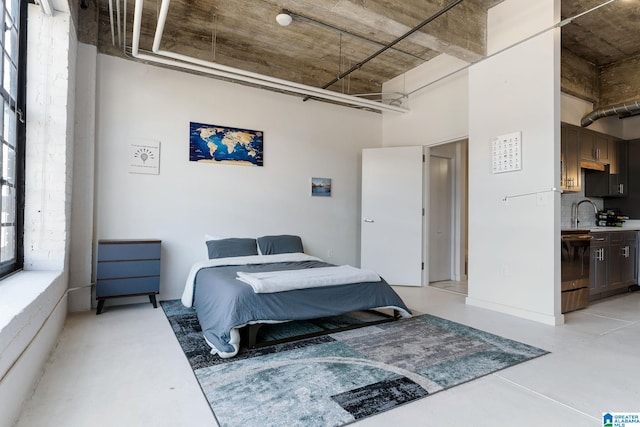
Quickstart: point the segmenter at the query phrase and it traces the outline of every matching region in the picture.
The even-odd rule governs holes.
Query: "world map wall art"
[[[258,131],[213,125],[194,122],[190,122],[190,161],[200,162],[223,163],[256,166],[263,166],[263,131]]]

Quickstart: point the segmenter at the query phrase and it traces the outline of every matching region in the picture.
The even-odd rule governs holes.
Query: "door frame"
[[[446,183],[446,187],[436,191],[436,183],[432,181],[430,185],[429,203],[435,194],[443,199],[436,199],[440,202],[437,211],[443,208],[443,202],[447,202],[445,218],[439,214],[437,216],[438,222],[433,222],[436,218],[436,208],[430,209],[430,213],[428,217],[429,227],[429,248],[431,249],[435,247],[442,248],[445,244],[448,250],[445,257],[432,255],[429,259],[429,278],[428,282],[432,284],[432,267],[437,268],[444,267],[444,265],[438,267],[438,263],[434,263],[435,257],[447,266],[446,273],[443,269],[441,275],[447,278],[442,280],[454,280],[456,275],[454,266],[455,262],[455,223],[456,219],[455,215],[456,209],[455,196],[454,177],[455,171],[453,166],[455,159],[455,155],[451,156],[431,150],[431,153],[428,159],[429,165],[430,178],[433,178],[434,164],[436,160],[447,163],[447,178],[443,181],[438,181],[439,184]],[[443,240],[435,243],[438,238],[432,233],[434,225],[438,226],[447,225],[441,229],[444,231]]]
[[[448,157],[452,158],[453,198],[453,223],[451,240],[452,244],[452,281],[467,281],[468,216],[468,138],[455,140],[423,147],[423,152],[427,160],[431,155],[431,151],[437,152],[442,145],[455,144],[454,157],[438,155],[442,157]],[[424,185],[423,204],[425,211],[423,218],[423,260],[425,264],[422,280],[423,286],[427,286],[429,282],[429,245],[430,227],[429,223],[430,215],[430,178],[429,162],[424,161]]]

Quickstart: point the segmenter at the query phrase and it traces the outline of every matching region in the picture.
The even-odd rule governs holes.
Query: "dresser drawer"
[[[160,260],[143,260],[140,261],[99,262],[97,266],[97,279],[129,278],[133,277],[156,276],[160,275]]]
[[[128,243],[101,243],[99,244],[98,257],[98,262],[107,261],[137,260],[160,259],[161,253],[161,246],[160,242]]]
[[[96,273],[96,298],[98,302],[96,314],[101,314],[106,299],[120,297],[143,295],[148,295],[150,301],[156,309],[157,305],[156,295],[159,294],[161,267],[161,240],[153,239],[121,240],[103,240],[98,241]]]
[[[147,277],[120,279],[104,280],[98,280],[96,288],[96,298],[101,298],[126,295],[147,294],[159,292],[159,284],[160,278],[156,276],[157,277]]]

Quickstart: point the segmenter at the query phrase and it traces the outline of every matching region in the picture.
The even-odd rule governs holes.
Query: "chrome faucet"
[[[572,203],[572,208],[571,217],[572,227],[576,228],[578,227],[579,219],[578,220],[579,212],[579,206],[584,203],[590,203],[594,209],[594,214],[597,218],[598,210],[598,208],[594,202],[588,199],[584,199],[579,202],[575,203],[576,202]]]

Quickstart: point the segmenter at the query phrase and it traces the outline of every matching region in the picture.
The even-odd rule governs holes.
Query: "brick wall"
[[[30,5],[29,18],[28,70],[26,176],[25,221],[25,270],[65,270],[68,262],[68,246],[70,225],[73,146],[74,89],[75,69],[77,42],[69,14],[57,13],[52,17],[42,14],[36,5]]]

